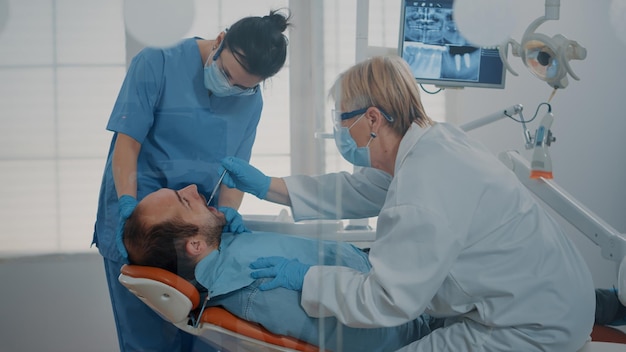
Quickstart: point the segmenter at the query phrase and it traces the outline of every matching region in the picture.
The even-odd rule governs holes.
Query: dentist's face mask
[[[245,88],[235,85],[231,85],[225,73],[218,64],[217,61],[223,49],[223,42],[212,57],[209,57],[204,67],[204,83],[205,87],[218,97],[235,96],[243,96],[255,94],[258,89],[258,85],[252,88]]]
[[[355,141],[349,131],[354,126],[364,117],[368,107],[354,111],[345,113],[340,113],[333,110],[332,114],[334,127],[333,129],[335,142],[338,149],[342,156],[349,162],[356,166],[367,167],[371,167],[370,151],[369,144],[376,135],[371,133],[370,139],[364,147],[358,147]],[[354,117],[360,115],[357,120],[348,127],[344,127],[341,125],[341,121]]]

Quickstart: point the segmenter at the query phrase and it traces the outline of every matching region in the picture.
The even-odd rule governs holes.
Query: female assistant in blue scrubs
[[[105,269],[121,351],[188,351],[199,348],[206,349],[201,343],[162,319],[118,282],[121,266],[127,262],[127,254],[121,243],[120,230],[139,200],[162,187],[178,189],[193,183],[207,199],[217,182],[219,161],[227,156],[235,156],[249,161],[263,104],[259,84],[276,73],[283,67],[286,57],[287,40],[283,33],[289,24],[289,16],[272,10],[269,15],[262,17],[247,17],[233,24],[227,32],[222,32],[213,40],[189,38],[170,48],[145,48],[132,60],[106,128],[114,133],[106,164],[101,187],[93,241],[104,258]],[[238,210],[244,193],[223,187],[212,202],[226,213],[231,232],[245,231]]]

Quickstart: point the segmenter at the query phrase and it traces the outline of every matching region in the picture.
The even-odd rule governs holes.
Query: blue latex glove
[[[269,189],[271,181],[271,178],[267,176],[244,160],[234,157],[227,157],[221,160],[221,166],[219,171],[220,175],[225,168],[228,171],[223,180],[222,183],[231,188],[236,188],[244,192],[252,194],[261,199],[264,199]]]
[[[219,207],[218,210],[224,214],[226,220],[226,224],[223,230],[225,232],[231,232],[237,234],[245,232],[251,232],[245,227],[242,216],[240,215],[238,211],[233,208],[229,207]]]
[[[116,236],[116,244],[119,251],[123,258],[126,259],[128,258],[128,254],[125,247],[123,243],[123,234],[124,228],[126,221],[130,216],[136,207],[138,203],[135,197],[128,195],[123,195],[118,199],[119,215],[119,219],[117,231]]]
[[[301,263],[296,259],[289,259],[282,257],[275,256],[273,257],[263,257],[259,258],[254,262],[250,264],[250,269],[261,269],[252,272],[251,277],[255,279],[264,278],[275,278],[271,281],[260,284],[259,289],[263,291],[282,287],[300,292],[302,289],[304,277],[311,266],[306,264]]]

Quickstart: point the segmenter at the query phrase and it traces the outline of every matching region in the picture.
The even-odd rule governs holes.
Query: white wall
[[[570,78],[568,87],[557,92],[551,103],[555,118],[552,128],[557,142],[550,147],[555,180],[560,186],[621,233],[626,232],[626,153],[626,114],[623,106],[626,96],[623,85],[626,80],[626,71],[623,65],[626,54],[626,44],[617,38],[609,20],[610,0],[591,1],[577,0],[561,1],[560,17],[559,21],[549,21],[539,27],[537,32],[552,36],[559,33],[572,40],[576,41],[587,49],[587,58],[582,61],[573,60],[569,63],[581,80],[577,81]],[[462,123],[519,103],[524,106],[524,119],[531,118],[538,104],[547,101],[553,89],[532,75],[523,64],[520,58],[509,56],[509,62],[518,73],[518,77],[507,74],[506,90],[467,89],[460,91],[447,92],[451,109],[447,116],[457,122]],[[471,133],[496,152],[509,149],[524,150],[521,125],[508,120],[502,120]],[[609,287],[616,282],[616,264],[601,258],[598,248],[572,227],[565,223],[567,230],[583,252],[592,271],[596,286]],[[519,42],[528,24],[536,18],[544,15],[544,0],[529,0],[517,3],[518,14],[517,25],[512,37]],[[542,109],[538,119],[542,117],[546,110]]]

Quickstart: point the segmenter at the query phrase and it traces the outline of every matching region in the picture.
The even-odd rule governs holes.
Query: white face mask
[[[204,67],[204,83],[205,87],[218,97],[235,96],[243,96],[255,94],[258,89],[258,85],[253,88],[243,89],[243,88],[231,85],[225,74],[216,62],[223,49],[222,43],[213,57],[209,57]]]

